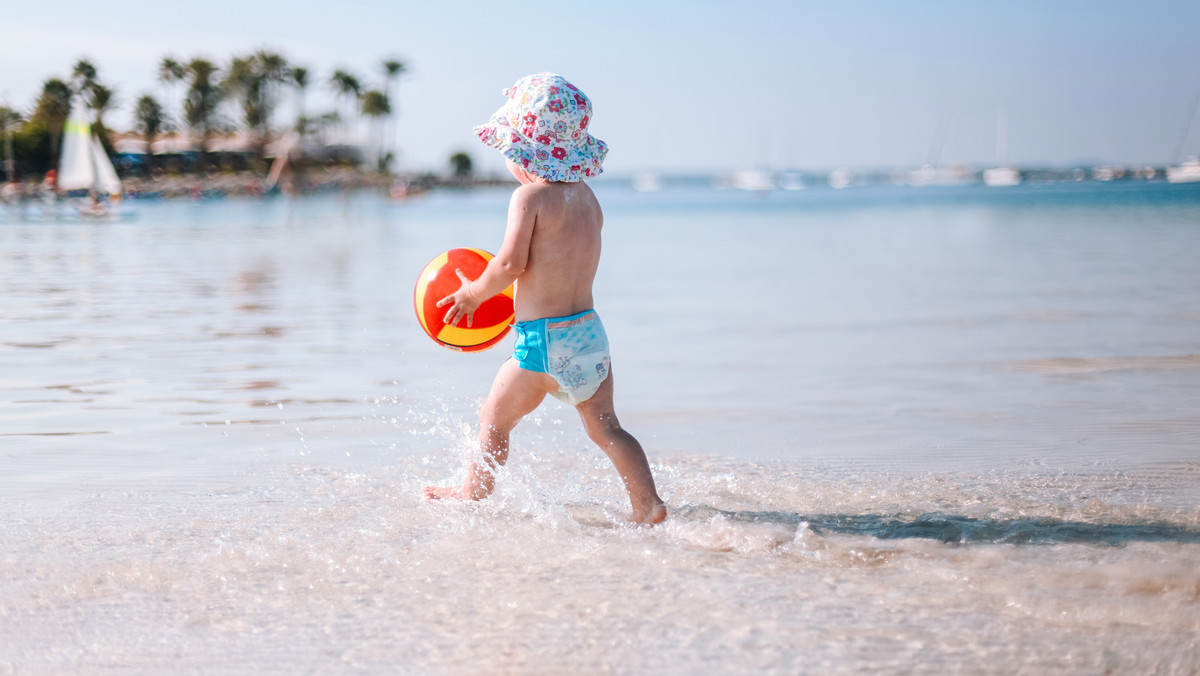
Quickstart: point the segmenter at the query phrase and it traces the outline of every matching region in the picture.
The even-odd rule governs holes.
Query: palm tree
[[[153,163],[154,155],[152,149],[152,145],[159,132],[165,125],[166,120],[162,106],[150,95],[144,95],[138,99],[135,109],[135,118],[137,122],[138,129],[145,139],[146,145],[146,171],[153,169]]]
[[[465,178],[470,176],[473,171],[473,162],[471,156],[464,152],[458,152],[451,155],[449,159],[453,171],[453,175],[457,178]]]
[[[307,132],[308,123],[305,113],[305,99],[308,87],[310,82],[309,77],[309,72],[307,68],[296,66],[291,69],[291,80],[293,85],[296,89],[296,106],[297,108],[295,129],[302,140]]]
[[[98,82],[97,70],[93,64],[86,59],[82,58],[76,62],[72,72],[72,81],[75,93],[84,93],[90,91]]]
[[[265,105],[263,101],[263,92],[264,82],[256,67],[252,57],[234,57],[225,72],[225,76],[220,85],[224,94],[231,98],[241,99],[242,115],[249,134],[253,136],[262,126],[265,119]]]
[[[90,108],[94,111],[93,131],[100,139],[106,150],[111,150],[111,143],[103,119],[104,114],[112,108],[115,102],[115,92],[108,87],[94,81],[90,88]]]
[[[382,65],[384,69],[387,81],[385,92],[390,94],[391,82],[406,70],[406,66],[403,62],[393,59],[383,61]]]
[[[185,65],[186,75],[189,82],[189,87],[184,104],[184,114],[186,122],[191,129],[199,132],[201,140],[201,164],[205,169],[208,163],[207,150],[211,134],[217,123],[216,114],[222,94],[214,79],[219,71],[213,63],[203,58],[194,58]]]
[[[405,63],[393,58],[383,61],[382,65],[385,73],[385,87],[384,92],[388,98],[389,102],[393,100],[392,95],[392,88],[393,84],[407,69]],[[394,106],[389,116],[389,123],[386,130],[394,133],[395,129],[394,119],[395,113]],[[395,155],[394,141],[388,145],[385,131],[385,137],[383,141],[390,149],[388,154],[390,158]]]
[[[265,133],[269,130],[270,120],[275,108],[277,87],[291,79],[291,70],[286,58],[275,52],[264,50],[260,50],[251,57],[256,71],[262,80],[263,119],[262,123],[263,139],[265,144]]]
[[[389,99],[384,92],[377,90],[369,90],[362,95],[360,103],[363,116],[372,118],[375,122],[376,132],[380,145],[377,157],[377,168],[382,174],[387,170],[387,159],[382,144],[382,137],[381,120],[389,116],[391,109]]]
[[[11,130],[21,123],[23,117],[17,112],[5,106],[0,108],[0,126],[3,130],[4,135],[5,155],[4,165],[5,169],[5,178],[8,183],[14,182],[15,176],[15,163],[13,145],[13,135]]]
[[[358,78],[347,71],[339,69],[332,74],[330,81],[330,86],[338,97],[349,101],[352,109],[353,105],[360,97],[362,90],[362,86]],[[349,124],[350,115],[342,122]]]
[[[186,72],[184,65],[167,56],[160,61],[158,72],[158,80],[168,87],[173,84],[185,82]],[[164,109],[164,131],[180,130],[181,126],[176,118],[175,120],[169,110],[171,100],[175,100],[178,96],[167,96],[168,105]]]
[[[277,53],[265,50],[259,50],[252,57],[265,79],[271,83],[280,83],[285,81],[289,74],[289,67],[285,58],[281,55]]]
[[[58,79],[49,79],[43,85],[42,92],[37,101],[31,119],[44,125],[50,136],[50,157],[49,166],[53,168],[57,166],[59,152],[59,145],[65,122],[69,114],[72,95],[71,87],[63,81]]]
[[[81,58],[76,63],[72,71],[72,85],[73,93],[82,97],[86,105],[94,111],[97,106],[97,94],[98,88],[101,101],[106,107],[111,104],[112,91],[100,84],[97,68],[87,59]]]
[[[347,97],[356,98],[361,94],[361,84],[358,78],[347,71],[338,69],[334,72],[330,79],[330,83],[336,94]]]
[[[234,57],[221,85],[225,91],[242,99],[243,117],[257,154],[261,156],[266,143],[270,127],[270,119],[274,106],[274,85],[283,82],[289,73],[285,58],[273,52],[260,51],[248,57]]]
[[[90,106],[95,113],[95,126],[103,126],[103,114],[111,109],[115,102],[115,92],[107,86],[100,84],[95,84],[91,87],[90,94]]]
[[[76,63],[72,72],[72,81],[74,94],[80,96],[84,102],[95,114],[92,123],[94,133],[99,137],[107,149],[110,145],[103,121],[103,115],[111,109],[115,103],[114,90],[101,83],[95,65],[85,58],[81,58]]]

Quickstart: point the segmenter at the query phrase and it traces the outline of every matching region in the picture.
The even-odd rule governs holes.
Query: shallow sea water
[[[1012,191],[871,189],[754,195],[681,186],[646,195],[598,182],[608,221],[597,303],[613,343],[618,414],[647,449],[672,517],[655,530],[620,525],[628,504],[614,471],[581,432],[574,412],[552,399],[520,426],[495,498],[482,504],[421,503],[421,486],[457,480],[474,435],[474,413],[506,348],[472,356],[443,351],[420,333],[411,310],[411,283],[426,260],[452,245],[497,248],[507,192],[444,194],[397,205],[365,196],[256,201],[134,203],[137,219],[110,223],[38,222],[0,215],[0,662],[0,674],[191,673],[1197,673],[1200,669],[1200,364],[1200,192],[1167,185],[1026,185]]]

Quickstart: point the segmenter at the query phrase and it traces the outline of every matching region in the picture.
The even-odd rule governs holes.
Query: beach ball
[[[455,271],[460,269],[469,279],[477,279],[483,272],[493,255],[483,250],[474,248],[456,248],[438,255],[427,264],[417,280],[414,292],[414,305],[417,317],[424,331],[436,342],[452,350],[468,352],[482,351],[495,345],[507,334],[515,320],[514,291],[512,286],[481,304],[474,314],[472,324],[469,328],[464,317],[456,326],[446,325],[443,319],[449,307],[437,307],[436,303],[459,289],[461,283]]]

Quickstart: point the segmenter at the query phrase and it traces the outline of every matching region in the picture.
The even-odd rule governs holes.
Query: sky
[[[1200,152],[1200,113],[1187,124],[1200,92],[1200,3],[1193,0],[1134,2],[1055,0],[989,2],[610,0],[600,3],[488,3],[471,0],[409,1],[207,0],[203,3],[121,0],[114,11],[81,0],[58,0],[50,11],[38,3],[0,0],[0,102],[27,111],[48,77],[68,78],[74,62],[87,57],[117,94],[117,110],[105,118],[111,128],[130,128],[134,101],[144,93],[163,99],[168,93],[155,77],[160,59],[204,57],[219,63],[266,47],[309,69],[314,80],[306,105],[311,115],[338,107],[326,83],[335,68],[347,69],[372,86],[382,86],[382,60],[396,57],[408,66],[392,95],[400,170],[446,171],[450,154],[467,151],[483,172],[501,170],[500,155],[479,143],[470,132],[504,102],[500,92],[522,76],[542,71],[559,72],[586,92],[596,107],[591,131],[611,146],[605,169],[612,174],[725,172],[756,168],[820,171],[841,167],[864,169],[959,163],[989,166],[1004,152],[1014,165],[1165,164]],[[293,103],[284,99],[275,122],[291,122]],[[1007,148],[997,148],[998,118],[1006,118]]]

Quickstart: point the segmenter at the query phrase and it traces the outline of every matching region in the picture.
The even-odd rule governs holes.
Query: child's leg
[[[426,487],[423,494],[426,499],[454,498],[479,500],[488,496],[494,488],[494,470],[505,463],[508,456],[510,432],[521,419],[536,408],[548,392],[557,390],[558,384],[546,374],[533,372],[521,368],[510,358],[501,367],[495,379],[491,390],[480,411],[480,424],[479,441],[484,464],[469,460],[463,484],[458,487]]]
[[[648,461],[641,445],[634,437],[622,428],[615,414],[613,403],[613,376],[610,368],[610,374],[594,395],[586,401],[579,404],[577,408],[589,436],[610,458],[622,479],[629,494],[632,507],[631,520],[638,523],[658,523],[665,519],[667,512],[662,500],[658,495]]]

